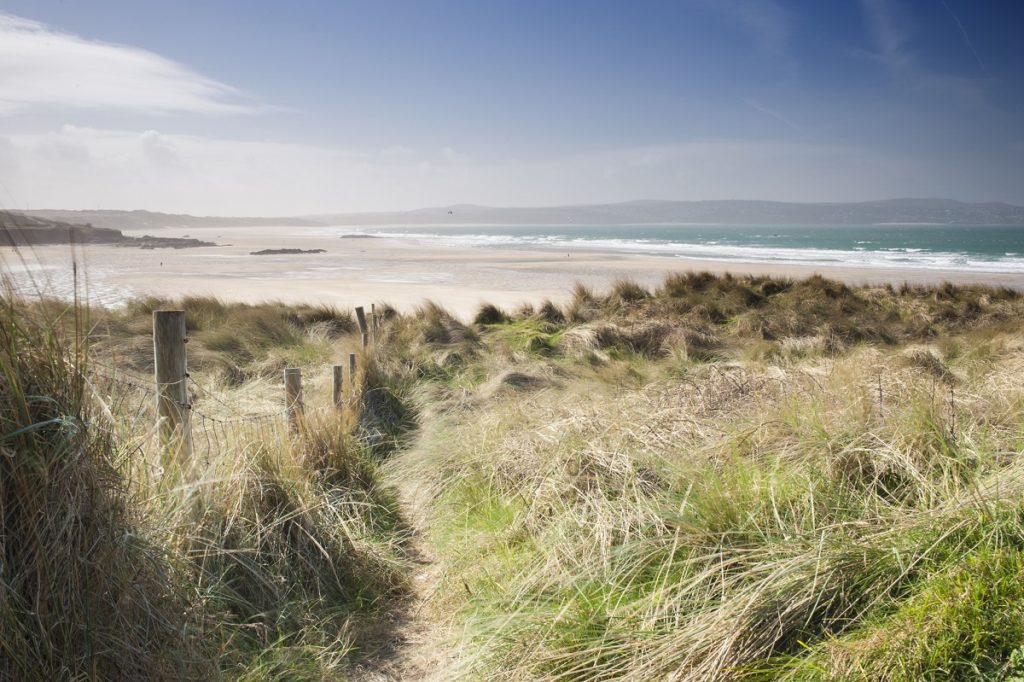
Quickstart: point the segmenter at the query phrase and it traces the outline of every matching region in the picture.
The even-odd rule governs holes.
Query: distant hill
[[[291,217],[214,217],[144,211],[92,210],[32,210],[23,213],[37,218],[72,223],[88,223],[96,227],[124,230],[154,230],[170,227],[223,227],[268,226],[301,227],[332,225],[385,225],[489,224],[564,225],[680,223],[849,225],[896,223],[922,223],[964,225],[1024,225],[1024,207],[1001,203],[970,203],[941,199],[893,199],[858,203],[800,203],[744,200],[678,201],[644,200],[610,204],[573,205],[550,207],[494,207],[464,204],[396,212],[339,213]]]
[[[1024,207],[1000,203],[969,203],[939,199],[895,199],[860,203],[799,203],[733,200],[707,201],[667,201],[649,200],[610,204],[525,208],[501,208],[472,205],[457,205],[400,212],[320,215],[310,216],[312,220],[337,225],[398,224],[420,225],[437,224],[574,224],[714,223],[727,224],[798,224],[845,225],[891,223],[928,223],[974,225],[1024,225]]]
[[[103,243],[112,244],[124,241],[125,237],[119,230],[95,227],[91,225],[78,225],[5,211],[0,211],[0,245],[61,244],[74,243]]]
[[[308,218],[292,217],[225,217],[195,216],[184,214],[171,214],[141,210],[124,211],[120,210],[76,210],[42,209],[21,212],[26,215],[50,220],[81,224],[88,223],[97,227],[125,230],[152,230],[165,228],[198,227],[275,226],[317,226],[325,224]]]
[[[132,237],[124,235],[120,230],[104,227],[97,227],[90,224],[75,224],[7,211],[0,211],[0,246],[27,246],[53,244],[108,244],[146,249],[157,249],[170,248],[177,249],[216,245],[208,242],[193,238],[158,237],[154,236]]]

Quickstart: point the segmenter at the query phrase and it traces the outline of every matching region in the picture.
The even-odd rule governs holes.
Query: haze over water
[[[687,225],[530,225],[477,225],[463,226],[330,228],[329,232],[340,234],[365,234],[423,241],[436,245],[505,248],[540,248],[565,251],[596,249],[681,258],[763,263],[882,268],[960,270],[969,272],[1024,273],[1024,226],[900,225],[808,226],[758,225]]]

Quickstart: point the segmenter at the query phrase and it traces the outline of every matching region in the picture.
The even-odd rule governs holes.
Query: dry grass
[[[1024,630],[1014,627],[989,637],[987,646],[952,650],[952,642],[976,632],[992,614],[1017,613],[1024,603],[1004,600],[977,605],[974,620],[946,622],[945,629],[900,630],[902,640],[848,648],[838,636],[861,642],[862,632],[894,610],[935,599],[928,591],[931,583],[961,566],[998,551],[1011,580],[1020,566],[1007,547],[1024,547],[1019,521],[1023,471],[1006,455],[1021,448],[1024,390],[1005,383],[1024,358],[1017,352],[950,404],[930,370],[903,364],[899,355],[864,352],[824,366],[748,368],[707,365],[683,379],[656,382],[634,392],[593,395],[593,387],[496,402],[437,433],[420,473],[434,485],[436,538],[449,562],[449,608],[460,608],[478,672],[500,679],[744,679],[782,675],[803,679],[819,668],[827,679],[918,679],[928,671],[921,655],[936,646],[958,657],[947,670],[979,667],[997,675],[1023,640]],[[886,366],[878,404],[877,369]],[[1021,590],[1002,598],[1021,599]]]
[[[0,300],[0,556],[2,560],[0,587],[0,677],[7,679],[51,679],[88,674],[109,679],[130,679],[144,676],[194,678],[212,673],[200,634],[189,626],[191,603],[181,564],[166,555],[158,539],[159,532],[140,511],[142,505],[124,476],[123,452],[116,438],[96,424],[102,419],[89,397],[82,368],[87,366],[86,348],[45,310],[30,315],[26,306],[8,298]],[[80,328],[85,321],[76,316],[69,324]]]
[[[656,679],[1000,679],[1015,672],[1024,646],[1024,591],[1016,588],[1024,547],[1021,469],[1015,461],[1024,446],[1024,390],[1013,379],[1024,368],[1018,294],[973,288],[852,288],[820,280],[797,282],[692,275],[670,279],[660,291],[643,296],[625,283],[605,297],[580,286],[558,324],[525,309],[510,322],[487,324],[466,374],[482,369],[486,378],[472,386],[480,400],[455,400],[468,389],[450,376],[425,378],[443,390],[423,394],[451,406],[425,423],[425,439],[397,476],[428,486],[430,525],[448,580],[432,607],[459,632],[470,678],[551,680]],[[569,374],[553,385],[492,390],[494,382],[527,366],[560,368]],[[413,365],[424,356],[403,355]]]
[[[330,308],[227,305],[212,299],[137,302],[124,310],[91,310],[52,301],[28,303],[8,295],[0,301],[0,395],[5,403],[0,425],[0,548],[3,558],[0,604],[0,675],[6,679],[209,679],[221,676],[244,679],[323,679],[343,674],[366,635],[379,629],[374,616],[407,591],[406,536],[394,497],[381,482],[355,406],[338,413],[315,410],[328,369],[318,360],[345,356],[353,340],[342,336],[351,319]],[[145,355],[150,310],[165,306],[187,309],[193,367],[194,456],[162,447],[155,437]],[[279,417],[239,422],[240,414],[279,410],[281,389],[262,369],[282,358],[315,361],[318,371],[308,373],[311,410],[302,433],[289,435]],[[241,367],[252,379],[222,373],[227,363]]]
[[[693,273],[671,277],[654,292],[625,280],[604,294],[579,286],[565,307],[484,308],[471,327],[432,302],[407,315],[380,305],[382,325],[368,354],[358,350],[350,314],[328,308],[233,305],[207,298],[136,301],[123,310],[88,311],[57,302],[3,300],[0,330],[0,475],[2,674],[8,677],[327,679],[346,675],[360,647],[381,635],[381,616],[407,595],[409,535],[388,481],[415,485],[433,552],[440,558],[441,589],[423,609],[461,633],[461,674],[489,679],[762,679],[835,680],[1002,679],[1024,669],[1024,505],[1023,448],[1024,299],[1016,292],[975,287],[849,287],[817,278],[799,281]],[[188,315],[196,410],[215,420],[189,461],[156,446],[145,388],[101,379],[89,361],[148,375],[150,311],[183,304]],[[309,406],[328,404],[330,363],[346,364],[349,351],[359,353],[359,374],[343,411],[310,410],[304,431],[290,437],[278,421],[225,429],[238,415],[277,410],[282,366],[304,367]],[[410,448],[398,461],[382,465],[395,451]]]

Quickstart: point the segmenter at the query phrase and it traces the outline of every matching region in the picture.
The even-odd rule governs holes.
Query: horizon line
[[[929,202],[933,201],[954,203],[965,206],[977,206],[996,205],[1024,210],[1024,205],[999,200],[985,201],[967,201],[942,197],[921,197],[900,196],[896,197],[852,201],[791,201],[767,199],[657,199],[648,198],[634,199],[614,202],[537,205],[497,205],[465,203],[425,206],[409,209],[386,209],[363,211],[333,211],[313,213],[297,213],[272,215],[204,214],[161,211],[143,208],[55,208],[51,207],[24,209],[18,208],[0,208],[4,212],[28,214],[35,212],[59,211],[81,213],[109,212],[132,213],[143,213],[184,216],[199,218],[244,218],[267,219],[279,218],[300,219],[312,219],[325,216],[349,216],[403,214],[460,208],[499,210],[548,210],[622,206],[645,203],[658,204],[686,204],[739,203],[782,204],[804,206],[861,205],[907,201]]]

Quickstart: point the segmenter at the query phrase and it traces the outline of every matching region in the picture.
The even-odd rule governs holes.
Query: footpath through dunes
[[[570,303],[507,310],[485,305],[470,323],[429,302],[406,315],[378,304],[364,343],[357,316],[328,307],[228,304],[209,298],[135,300],[123,309],[76,310],[61,302],[4,300],[0,330],[0,447],[19,456],[0,457],[4,566],[0,678],[202,679],[819,680],[1011,679],[1024,673],[1024,468],[1024,295],[982,287],[853,288],[819,278],[798,281],[689,274],[668,278],[656,292],[624,280],[605,293],[578,287]],[[161,445],[146,377],[152,376],[152,312],[164,308],[185,309],[193,455]],[[285,368],[302,368],[304,415],[291,430],[282,415]],[[346,367],[352,353],[358,365],[336,396],[332,366]],[[271,418],[272,425],[239,421],[253,414]]]
[[[418,437],[414,444],[395,453],[385,469],[385,480],[394,485],[404,518],[409,525],[410,593],[380,618],[379,630],[373,639],[366,642],[353,663],[351,677],[354,682],[390,682],[417,680],[442,682],[456,678],[458,664],[450,619],[437,611],[435,600],[442,578],[443,564],[438,558],[428,530],[429,491],[423,480],[407,473],[415,469],[408,464],[423,456],[422,446]]]
[[[486,306],[469,326],[431,305],[388,321],[376,359],[384,374],[418,406],[420,435],[415,447],[387,462],[387,479],[405,487],[409,508],[425,513],[421,541],[433,549],[428,592],[416,601],[413,634],[386,659],[394,665],[379,680],[439,676],[448,679],[864,679],[1011,679],[1024,659],[1020,578],[1024,576],[1020,454],[1024,448],[1024,342],[1021,295],[1008,291],[954,287],[853,289],[820,279],[799,282],[695,275],[671,279],[655,293],[625,281],[601,295],[581,288],[570,305],[508,311]]]

